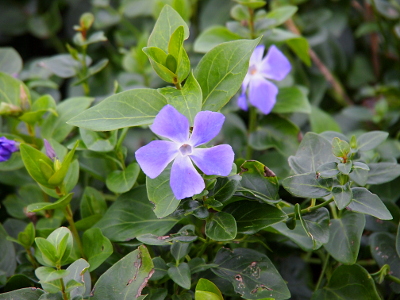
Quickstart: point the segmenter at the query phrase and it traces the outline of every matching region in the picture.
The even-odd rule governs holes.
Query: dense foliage
[[[330,299],[400,299],[400,209],[396,203],[400,195],[400,133],[400,0],[335,1],[331,0],[91,0],[6,0],[0,2],[0,177],[1,191],[0,214],[0,300],[161,299]]]

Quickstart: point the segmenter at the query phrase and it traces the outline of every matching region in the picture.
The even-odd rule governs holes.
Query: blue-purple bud
[[[11,140],[9,140],[5,137],[0,137],[0,162],[2,162],[6,161],[10,159],[13,152],[15,152],[19,150],[17,146],[15,141]]]

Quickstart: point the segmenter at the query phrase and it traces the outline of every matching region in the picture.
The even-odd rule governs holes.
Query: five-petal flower
[[[7,139],[6,137],[0,137],[0,162],[3,162],[9,160],[11,157],[12,153],[18,151],[18,148],[15,141]]]
[[[187,118],[170,105],[166,105],[159,112],[150,128],[153,132],[159,136],[170,140],[159,140],[153,141],[137,150],[135,154],[137,161],[145,174],[149,177],[153,179],[160,175],[170,162],[174,160],[171,170],[170,181],[171,188],[176,198],[181,199],[201,193],[205,187],[204,181],[193,165],[192,161],[205,175],[213,175],[228,176],[231,170],[234,157],[234,153],[230,145],[225,144],[216,146],[209,148],[195,148],[206,143],[217,135],[221,129],[225,118],[222,113],[207,111],[201,111],[195,116],[193,130],[191,136],[189,133],[190,126]]]
[[[291,65],[288,60],[276,46],[272,45],[267,54],[263,59],[264,48],[265,49],[264,45],[258,45],[254,51],[250,59],[249,68],[242,85],[242,92],[238,100],[238,105],[241,109],[246,110],[248,109],[246,97],[246,91],[249,86],[248,96],[249,102],[260,110],[263,114],[269,114],[273,108],[276,102],[276,97],[278,93],[278,87],[267,79],[279,81],[285,78],[291,70]]]

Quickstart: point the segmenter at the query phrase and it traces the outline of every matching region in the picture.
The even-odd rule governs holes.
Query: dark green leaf
[[[102,193],[101,193],[95,189],[89,186],[88,185],[85,189],[80,202],[80,209],[81,217],[82,219],[93,215],[100,214],[102,214],[101,215],[105,213],[107,209],[107,205],[104,197]]]
[[[360,246],[360,241],[365,225],[365,215],[345,211],[340,219],[332,219],[329,229],[329,242],[324,245],[325,249],[338,261],[344,264],[353,264],[356,262]]]
[[[30,288],[25,288],[17,290],[12,291],[7,293],[0,294],[0,300],[37,300],[41,297],[40,296],[44,294],[44,291],[40,289],[36,288]]]
[[[190,289],[191,283],[191,276],[190,269],[187,263],[182,263],[177,266],[170,267],[168,270],[168,274],[173,281],[177,284],[185,289]]]
[[[350,179],[357,183],[358,185],[362,186],[366,185],[368,178],[369,174],[368,174],[370,169],[369,168],[368,166],[360,162],[354,162],[352,171],[349,175]]]
[[[194,73],[202,89],[203,95],[203,105],[202,110],[218,111],[227,103],[240,87],[245,76],[248,70],[250,57],[254,49],[259,42],[259,38],[255,40],[240,40],[224,43],[217,46],[207,53],[201,60],[197,66]]]
[[[240,294],[240,296],[246,299],[252,299],[273,298],[277,300],[290,298],[290,293],[286,284],[273,264],[266,255],[260,253],[254,250],[249,249],[239,248],[232,250],[225,248],[221,248],[218,252],[214,261],[220,267],[212,269],[215,274],[227,280],[233,285],[235,292]]]
[[[282,184],[284,188],[292,194],[299,197],[310,198],[321,198],[330,194],[331,192],[332,180],[330,179],[317,178],[316,173],[310,172],[312,173],[308,173],[291,176],[283,180]]]
[[[132,188],[135,183],[140,172],[140,166],[136,163],[131,163],[126,169],[122,171],[118,170],[114,171],[107,176],[106,183],[108,189],[115,193],[123,193],[127,192]]]
[[[205,53],[209,51],[216,46],[222,43],[231,41],[241,39],[241,36],[237,34],[232,32],[224,26],[212,26],[201,32],[197,38],[194,44],[194,51],[196,52]]]
[[[347,266],[343,265],[338,267],[333,273],[328,284],[324,288],[317,291],[313,294],[312,300],[340,300],[344,299],[361,300],[380,300],[381,298],[376,289],[375,284],[369,273],[362,267],[356,264],[351,266]]]
[[[375,148],[387,139],[388,135],[388,133],[387,132],[379,131],[371,131],[366,133],[365,133],[358,137],[357,140],[357,146],[358,150],[362,151],[366,151],[371,150]]]
[[[34,203],[27,206],[26,210],[28,211],[26,212],[36,212],[46,210],[60,209],[64,208],[71,202],[73,194],[71,193],[70,193],[57,200],[57,201],[53,203],[45,202]]]
[[[332,194],[334,198],[335,203],[338,209],[341,210],[348,206],[352,200],[353,194],[349,184],[347,184],[343,186],[334,186],[332,189]]]
[[[89,271],[91,272],[103,263],[113,252],[113,247],[109,239],[104,236],[99,228],[92,228],[84,232],[82,240],[83,244],[83,250],[90,266]]]
[[[209,218],[207,219],[205,231],[207,236],[208,237],[216,241],[228,241],[233,239],[236,237],[237,231],[236,221],[232,215],[224,212],[219,212],[214,214]]]
[[[317,249],[322,245],[318,241],[314,240],[314,242],[311,238],[306,232],[302,226],[299,220],[294,221],[294,229],[289,229],[287,225],[282,222],[272,225],[271,227],[280,234],[285,236],[296,244],[305,251],[311,251]]]
[[[106,299],[110,300],[133,299],[138,299],[141,295],[142,290],[146,285],[154,271],[153,267],[153,263],[147,249],[143,244],[137,250],[133,251],[114,264],[113,266],[100,276],[94,287],[91,295],[93,300],[101,300]]]
[[[149,279],[152,281],[156,281],[161,279],[166,275],[167,275],[168,268],[164,260],[160,257],[156,257],[152,259],[154,266],[154,272],[151,278]]]
[[[393,219],[392,215],[377,195],[373,194],[365,188],[360,187],[356,187],[351,189],[353,195],[353,199],[349,205],[349,209],[353,211],[366,214],[371,215],[382,220],[389,220]]]
[[[345,163],[338,163],[337,166],[338,169],[342,174],[349,175],[349,174],[352,170],[353,165],[352,161],[348,161]]]
[[[233,195],[236,191],[239,185],[241,180],[241,176],[237,175],[232,175],[234,176],[224,177],[218,178],[211,195],[212,196],[218,201],[222,203],[229,201],[229,200]]]
[[[276,223],[284,221],[286,218],[286,214],[279,209],[273,206],[266,204],[253,201],[239,201],[241,202],[236,202],[229,205],[223,210],[231,215],[235,218],[237,225],[237,231],[240,233],[249,234],[253,234],[264,228]]]
[[[322,207],[309,213],[302,215],[300,219],[302,225],[307,234],[311,237],[313,241],[316,240],[322,244],[326,244],[329,239],[329,222],[330,224],[329,212],[326,208]],[[318,245],[315,243],[314,248]]]
[[[63,278],[64,283],[67,287],[70,281],[74,281],[76,283],[70,287],[70,291],[71,300],[78,296],[82,296],[86,297],[89,296],[91,289],[91,280],[89,272],[89,266],[88,262],[81,258],[72,263],[67,269],[69,272],[69,274]]]
[[[68,124],[84,128],[95,131],[108,131],[126,127],[151,124],[154,118],[157,114],[167,103],[166,99],[155,90],[149,89],[133,89],[110,96],[95,106],[83,112],[69,120]]]
[[[171,245],[171,249],[170,250],[172,255],[175,259],[176,261],[180,261],[179,260],[187,255],[189,251],[190,243],[184,243],[177,241],[176,241]]]
[[[307,113],[307,114],[311,113],[311,107],[309,103],[308,99],[305,93],[299,87],[293,86],[295,87],[285,87],[280,89],[277,97],[277,101],[272,111],[276,113],[291,113],[295,112],[302,113]]]
[[[394,179],[400,175],[400,165],[396,163],[386,162],[383,162],[379,163],[371,163],[367,165],[370,169],[370,170],[368,174],[367,184],[380,184],[388,182]]]
[[[172,217],[158,219],[152,210],[152,206],[148,199],[145,186],[140,186],[121,196],[112,204],[103,217],[95,226],[100,228],[105,236],[109,238],[112,241],[126,241],[143,234],[149,233],[161,236],[170,230],[178,220]]]
[[[7,239],[8,234],[7,233],[1,223],[0,226],[0,247],[2,255],[0,255],[0,271],[4,272],[6,275],[8,277],[13,275],[16,268],[16,255],[14,247],[12,242],[8,240]],[[1,300],[1,296],[0,294],[0,298]]]
[[[319,173],[319,176],[323,178],[335,178],[339,172],[339,171],[337,167],[337,163],[335,162],[329,162],[324,164],[323,164],[318,167],[316,173]]]

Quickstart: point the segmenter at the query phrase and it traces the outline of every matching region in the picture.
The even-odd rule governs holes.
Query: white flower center
[[[258,71],[256,65],[251,65],[249,68],[249,74],[251,75],[255,75]]]
[[[183,144],[179,149],[180,152],[182,156],[186,156],[192,154],[193,150],[192,151],[192,146],[188,144]]]

